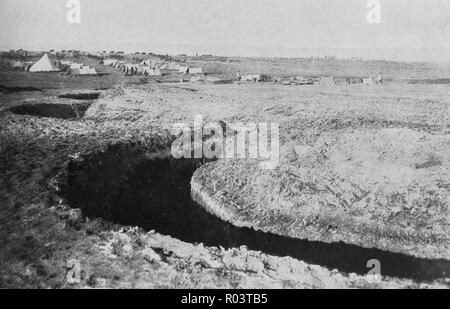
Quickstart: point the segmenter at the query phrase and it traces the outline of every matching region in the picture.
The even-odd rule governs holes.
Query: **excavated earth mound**
[[[313,146],[295,146],[288,164],[283,163],[275,170],[263,170],[256,164],[233,161],[223,161],[204,166],[197,171],[192,182],[193,195],[197,197],[197,201],[219,217],[239,226],[250,226],[264,231],[286,236],[324,242],[343,242],[367,248],[377,248],[417,257],[450,260],[449,235],[450,212],[447,206],[450,201],[450,136],[434,134],[399,128],[387,128],[380,130],[365,130],[349,129],[344,132],[332,132],[321,135]]]

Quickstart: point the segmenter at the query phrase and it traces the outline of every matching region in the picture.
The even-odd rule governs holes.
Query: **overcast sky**
[[[169,53],[212,53],[220,55],[253,56],[304,56],[329,54],[344,57],[382,58],[411,61],[440,60],[450,62],[450,0],[380,0],[382,24],[369,24],[366,19],[368,0],[81,0],[81,24],[68,24],[66,17],[68,11],[67,0],[0,0],[0,49],[17,48],[38,49],[67,48],[112,50],[116,49],[150,51]]]

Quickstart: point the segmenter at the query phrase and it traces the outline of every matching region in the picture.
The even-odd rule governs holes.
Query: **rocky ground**
[[[448,130],[448,102],[446,86],[423,86],[393,85],[382,87],[288,87],[273,85],[253,85],[151,84],[119,86],[101,93],[82,119],[73,120],[16,115],[8,110],[9,106],[55,102],[69,104],[74,102],[59,98],[62,89],[0,95],[0,165],[1,169],[0,248],[0,287],[81,287],[220,288],[376,288],[411,287],[415,288],[446,287],[446,281],[426,282],[342,273],[287,257],[277,257],[243,248],[226,249],[182,242],[154,231],[145,231],[132,227],[123,227],[95,218],[86,218],[80,211],[71,209],[53,193],[52,180],[64,168],[69,156],[104,151],[109,145],[138,143],[150,153],[164,150],[174,138],[167,131],[176,122],[193,123],[194,115],[202,115],[205,121],[267,121],[280,123],[282,163],[275,171],[262,171],[251,162],[221,162],[205,165],[198,173],[202,189],[225,209],[230,219],[283,235],[303,237],[303,228],[307,228],[311,238],[326,242],[340,240],[368,247],[373,246],[420,256],[448,259]],[[80,260],[82,272],[80,284],[70,285],[66,279],[68,260]],[[321,229],[323,220],[327,223],[327,230]]]

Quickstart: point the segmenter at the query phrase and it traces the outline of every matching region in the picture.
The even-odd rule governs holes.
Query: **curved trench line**
[[[59,94],[58,98],[66,99],[81,100],[96,100],[100,97],[100,93],[96,92],[97,93],[71,93],[60,95]]]
[[[22,105],[14,106],[9,109],[12,113],[19,115],[33,116],[38,117],[50,118],[69,119],[79,119],[83,117],[85,113],[89,108],[93,104],[91,103],[62,104],[44,103],[39,104],[26,104]]]
[[[250,249],[276,256],[289,256],[311,264],[321,265],[329,269],[336,269],[343,273],[368,274],[367,262],[373,258],[381,262],[381,272],[383,276],[413,279],[419,281],[432,281],[438,279],[448,278],[450,273],[450,261],[442,259],[426,259],[375,249],[368,249],[343,243],[327,243],[290,238],[245,228],[236,227],[210,214],[191,199],[190,184],[193,173],[202,164],[202,160],[177,160],[169,158],[145,159],[145,155],[136,151],[115,148],[114,151],[91,155],[80,162],[69,162],[65,179],[61,182],[59,195],[65,199],[71,207],[81,208],[88,217],[100,217],[118,224],[137,226],[176,238],[189,243],[202,243],[207,246],[220,246],[227,248],[246,246]]]

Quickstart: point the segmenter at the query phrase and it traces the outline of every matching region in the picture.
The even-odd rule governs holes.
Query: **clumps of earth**
[[[284,145],[282,149],[282,162],[280,168],[273,170],[263,170],[255,163],[242,164],[236,161],[223,161],[202,167],[194,176],[194,183],[202,187],[214,204],[211,210],[226,220],[237,224],[251,226],[264,231],[292,237],[329,242],[343,242],[369,248],[373,247],[419,257],[449,259],[449,211],[447,206],[450,201],[449,187],[450,171],[449,157],[450,149],[450,138],[446,135],[430,134],[408,129],[359,130],[350,128],[344,131],[324,133],[313,146],[301,145]]]

